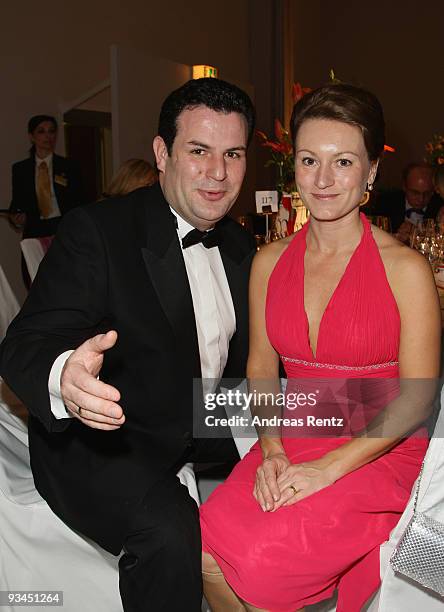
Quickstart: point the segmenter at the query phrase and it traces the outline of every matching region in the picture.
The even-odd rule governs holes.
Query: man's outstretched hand
[[[62,398],[70,414],[89,427],[105,430],[116,430],[126,421],[122,409],[117,402],[120,400],[120,393],[116,388],[97,379],[103,363],[104,352],[114,346],[117,340],[117,332],[112,330],[104,334],[100,334],[87,340],[72,353],[64,365],[60,379],[60,385]]]

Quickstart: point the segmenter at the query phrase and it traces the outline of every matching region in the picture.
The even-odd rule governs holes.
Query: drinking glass
[[[390,217],[377,215],[375,218],[374,224],[381,229],[389,233],[391,233],[391,223],[389,218]]]

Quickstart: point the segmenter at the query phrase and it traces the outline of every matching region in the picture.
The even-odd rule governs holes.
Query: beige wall
[[[444,2],[440,0],[391,0],[374,0],[370,4],[353,0],[312,0],[308,3],[301,0],[294,0],[297,4],[295,55],[295,79],[309,86],[316,86],[328,79],[329,69],[333,66],[339,78],[367,87],[379,96],[384,108],[387,125],[387,142],[397,148],[396,155],[387,155],[382,168],[382,183],[389,185],[399,184],[401,168],[411,160],[422,160],[425,154],[424,145],[434,133],[444,133],[444,60]]]
[[[25,2],[3,3],[0,31],[0,71],[3,81],[0,105],[2,121],[2,146],[0,150],[0,208],[8,207],[10,198],[10,167],[13,162],[26,157],[28,146],[25,124],[31,115],[44,112],[57,115],[64,102],[73,100],[109,76],[109,47],[114,43],[132,46],[183,64],[206,63],[218,66],[222,78],[244,82],[249,82],[248,0],[227,0],[216,10],[208,0],[170,0],[160,3],[153,0],[110,0],[80,1],[73,3],[48,0],[43,3]],[[4,220],[0,218],[0,263],[19,297],[23,296],[20,278],[17,238]]]
[[[117,170],[124,161],[133,157],[145,158],[154,163],[152,142],[157,132],[159,109],[166,96],[173,90],[179,87],[192,77],[192,71],[190,66],[155,57],[148,53],[125,46],[113,45],[111,49],[112,130],[113,140],[113,153],[114,169]],[[144,73],[151,76],[145,80],[138,78],[139,74]]]

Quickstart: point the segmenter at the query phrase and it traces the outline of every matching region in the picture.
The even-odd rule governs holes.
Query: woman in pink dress
[[[379,584],[379,548],[397,522],[407,502],[428,444],[423,424],[433,393],[427,389],[406,396],[403,379],[435,379],[439,372],[440,311],[430,266],[423,256],[396,241],[392,236],[370,225],[359,209],[373,183],[384,144],[384,119],[378,99],[362,89],[342,84],[325,86],[304,96],[295,106],[291,120],[297,189],[312,216],[301,232],[263,248],[254,259],[250,285],[251,334],[248,373],[251,389],[259,389],[259,380],[278,383],[279,358],[283,362],[289,379],[286,393],[311,390],[317,394],[318,405],[301,407],[291,415],[301,418],[301,430],[285,429],[265,434],[259,429],[259,441],[201,508],[204,592],[213,612],[261,610],[271,612],[293,612],[327,598],[338,588],[337,612],[359,612]],[[331,428],[313,427],[307,417],[346,416],[339,429],[330,417]],[[385,408],[384,436],[378,435],[379,419],[368,423]],[[365,426],[373,427],[373,435],[358,433]],[[260,405],[255,414],[268,414]]]

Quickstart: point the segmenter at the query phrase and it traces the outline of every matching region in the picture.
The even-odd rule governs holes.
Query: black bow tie
[[[185,249],[196,244],[201,243],[208,249],[214,247],[219,246],[222,240],[220,233],[216,227],[215,229],[208,231],[201,231],[197,229],[194,229],[187,233],[182,240],[182,248]]]
[[[424,215],[426,211],[425,209],[419,209],[411,208],[407,210],[406,211],[405,216],[408,218],[410,218],[413,213],[416,213],[417,215],[424,216]]]

